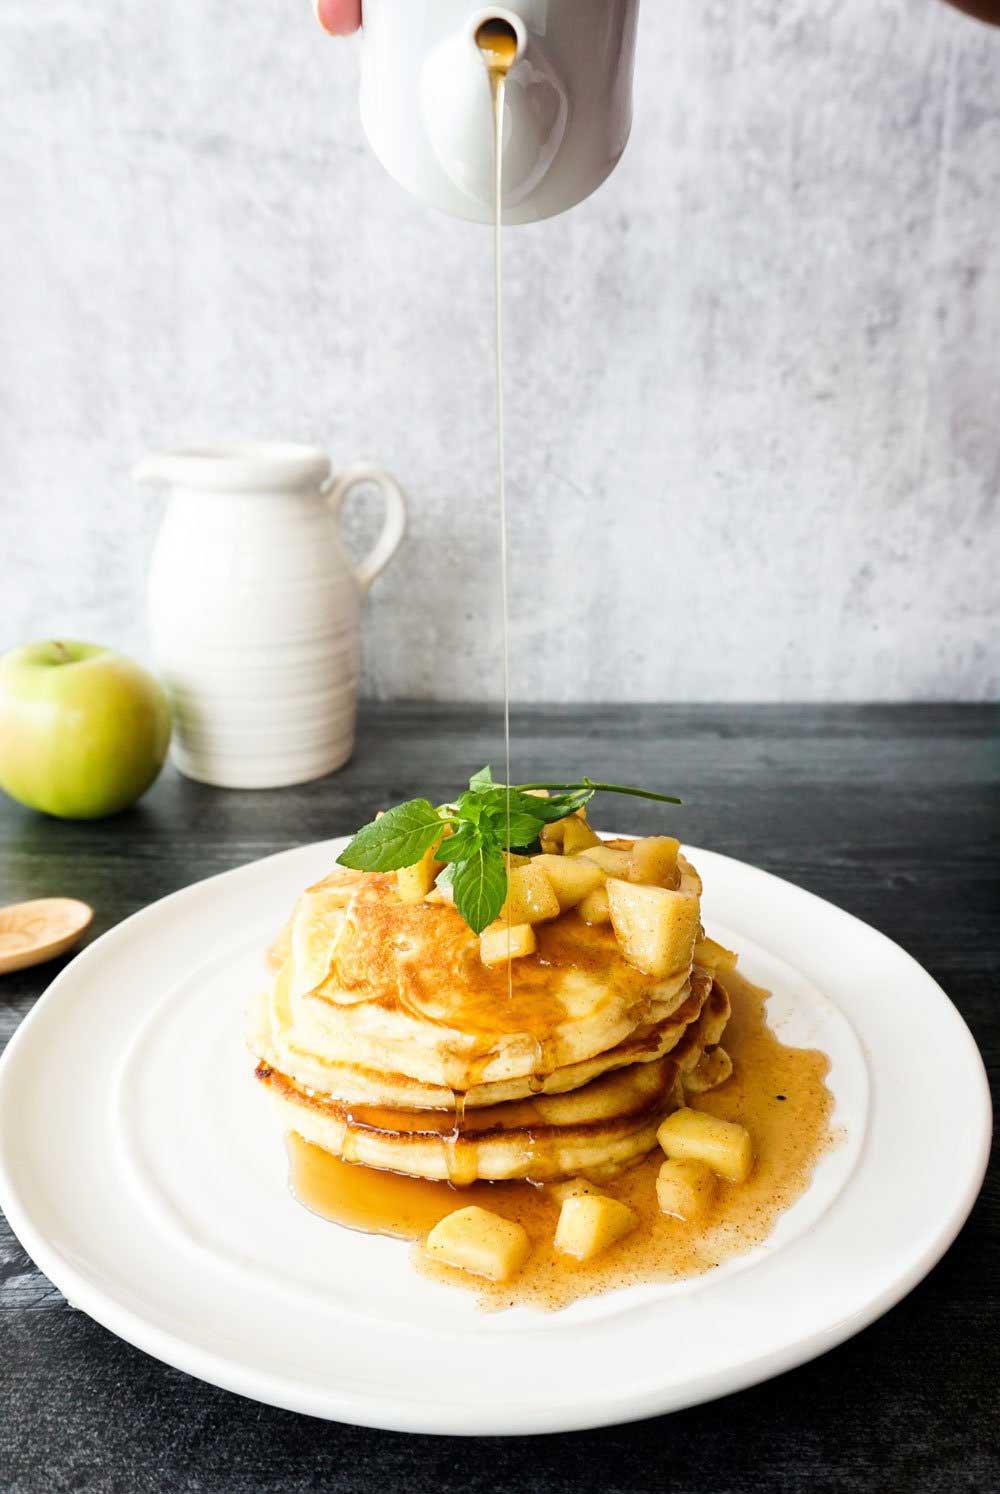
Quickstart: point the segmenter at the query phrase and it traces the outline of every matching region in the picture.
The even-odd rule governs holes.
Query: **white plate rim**
[[[814,904],[872,935],[940,1000],[968,1066],[967,1100],[977,1145],[965,1155],[963,1184],[950,1211],[939,1219],[934,1236],[916,1258],[890,1284],[809,1337],[721,1371],[684,1392],[667,1397],[657,1388],[629,1395],[621,1405],[605,1398],[602,1406],[545,1405],[519,1412],[516,1424],[502,1427],[495,1418],[472,1420],[458,1403],[380,1406],[369,1397],[325,1388],[317,1393],[308,1384],[242,1365],[223,1354],[209,1352],[176,1334],[167,1332],[89,1281],[34,1224],[0,1142],[0,1205],[22,1246],[68,1301],[130,1344],[177,1369],[242,1396],[288,1410],[372,1428],[449,1435],[511,1435],[583,1430],[636,1420],[699,1404],[762,1382],[812,1360],[856,1334],[892,1308],[928,1274],[955,1241],[980,1192],[990,1154],[992,1107],[986,1070],[969,1028],[942,988],[908,952],[867,923],[808,890],[735,858],[685,847],[695,862],[708,856]],[[110,943],[169,905],[175,912],[212,883],[249,876],[270,865],[345,843],[343,839],[294,847],[192,883],[155,901],[112,927],[77,955],[48,987],[18,1027],[0,1060],[0,1101],[36,1026],[84,968],[100,960]]]

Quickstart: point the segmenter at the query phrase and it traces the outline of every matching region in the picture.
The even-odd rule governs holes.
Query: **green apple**
[[[85,642],[44,640],[26,645],[0,657],[0,788],[25,805],[65,819],[95,819],[114,814],[135,802],[155,781],[163,765],[171,733],[170,707],[163,688],[152,675],[129,659],[106,648]]]

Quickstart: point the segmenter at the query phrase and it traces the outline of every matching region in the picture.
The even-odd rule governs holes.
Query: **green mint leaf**
[[[536,840],[542,827],[543,822],[532,815],[524,814],[512,814],[510,818],[509,832],[510,840],[510,848],[516,848],[528,845]],[[507,834],[506,817],[498,825],[502,843],[506,842]]]
[[[488,820],[494,822],[501,817],[505,820],[509,808],[511,814],[529,815],[543,824],[562,819],[587,803],[594,794],[589,788],[582,788],[570,793],[547,799],[538,798],[525,794],[513,786],[508,790],[504,784],[485,785],[475,792],[463,793],[456,807],[457,814],[478,824]]]
[[[492,805],[493,791],[484,790],[479,792],[466,791],[460,796],[456,806],[456,812],[459,818],[473,824],[478,825],[485,811]]]
[[[452,888],[455,870],[455,864],[446,864],[435,880],[435,886],[441,889]]]
[[[362,828],[337,859],[339,864],[358,870],[380,872],[395,870],[415,864],[442,834],[443,823],[435,808],[425,799],[416,799],[396,806]]]
[[[593,796],[593,790],[585,789],[544,799],[533,797],[512,788],[511,793],[511,811],[531,815],[543,823],[551,823],[563,819],[588,803]]]
[[[436,859],[447,864],[463,860],[474,854],[482,845],[482,838],[478,830],[467,822],[460,825],[456,833],[444,839],[436,853]]]
[[[469,787],[472,792],[477,792],[493,787],[493,780],[491,768],[487,766],[472,776],[469,781]]]
[[[456,909],[474,933],[478,934],[499,915],[507,893],[507,874],[502,852],[496,847],[483,847],[468,859],[456,864],[452,883]]]

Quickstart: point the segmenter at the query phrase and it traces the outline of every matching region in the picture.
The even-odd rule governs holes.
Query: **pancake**
[[[612,1050],[639,1029],[664,1023],[688,996],[689,970],[661,980],[643,974],[625,961],[610,925],[588,926],[573,912],[537,928],[538,956],[515,962],[510,992],[505,967],[487,969],[480,960],[479,941],[449,902],[428,900],[410,905],[399,902],[392,876],[370,875],[358,881],[336,878],[331,887],[321,883],[298,908],[292,926],[293,967],[288,998],[292,1021],[305,1049],[330,1062],[347,1061],[364,1068],[393,1071],[425,1084],[466,1092],[482,1085],[546,1074]],[[309,985],[326,961],[327,972],[316,986]]]
[[[454,1112],[353,1105],[336,1096],[306,1088],[261,1060],[256,1075],[270,1089],[286,1128],[348,1161],[408,1175],[458,1183],[523,1179],[541,1183],[582,1173],[595,1178],[609,1175],[641,1159],[655,1144],[657,1128],[666,1115],[685,1102],[685,1083],[711,1052],[723,1052],[715,1046],[729,1016],[729,1002],[722,987],[715,983],[699,1017],[690,1024],[670,1055],[644,1064],[633,1064],[565,1093],[483,1107],[464,1114],[459,1125]]]
[[[536,952],[493,969],[483,963],[480,943],[446,895],[434,889],[420,901],[403,901],[394,875],[338,870],[305,892],[271,954],[274,982],[252,1009],[247,1041],[258,1059],[257,1077],[268,1090],[284,1127],[344,1160],[415,1177],[461,1183],[523,1179],[540,1184],[582,1174],[600,1180],[641,1160],[654,1146],[660,1122],[692,1094],[722,1083],[732,1068],[720,1043],[730,1012],[724,988],[688,957],[668,977],[653,977],[627,961],[611,923],[586,923],[574,908],[535,926]],[[689,905],[702,889],[695,869],[678,857],[680,887]]]
[[[261,996],[253,1017],[254,1029],[249,1046],[262,1059],[303,1088],[333,1094],[350,1103],[417,1109],[454,1109],[456,1092],[448,1086],[428,1084],[392,1070],[327,1059],[304,1045],[303,1029],[293,1022],[289,998],[290,972],[286,967],[278,976],[269,992]],[[535,1094],[557,1094],[580,1087],[605,1073],[635,1063],[650,1063],[668,1054],[682,1038],[688,1025],[698,1017],[713,985],[707,973],[695,970],[686,985],[683,1002],[668,1018],[638,1027],[616,1046],[579,1063],[567,1065],[548,1073],[475,1085],[463,1093],[466,1110],[527,1098]]]

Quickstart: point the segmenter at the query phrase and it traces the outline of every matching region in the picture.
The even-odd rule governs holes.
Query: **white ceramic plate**
[[[895,944],[828,903],[750,866],[701,850],[690,852],[705,881],[705,922],[710,932],[739,949],[746,975],[773,991],[768,1018],[784,1039],[827,1051],[842,1143],[823,1158],[811,1186],[761,1247],[705,1276],[682,1283],[632,1288],[548,1316],[523,1309],[484,1316],[469,1295],[423,1279],[411,1269],[406,1244],[347,1232],[309,1215],[287,1192],[284,1149],[242,1043],[242,1009],[265,979],[262,954],[301,889],[326,873],[343,841],[293,850],[186,888],[120,924],[68,965],[22,1025],[0,1065],[0,1201],[25,1248],[68,1299],[121,1337],[182,1370],[260,1401],[328,1418],[398,1430],[469,1434],[506,1434],[581,1429],[669,1411],[739,1389],[795,1366],[848,1338],[900,1299],[938,1260],[960,1229],[980,1188],[988,1151],[990,1108],[982,1062],[965,1024],[935,982]]]

